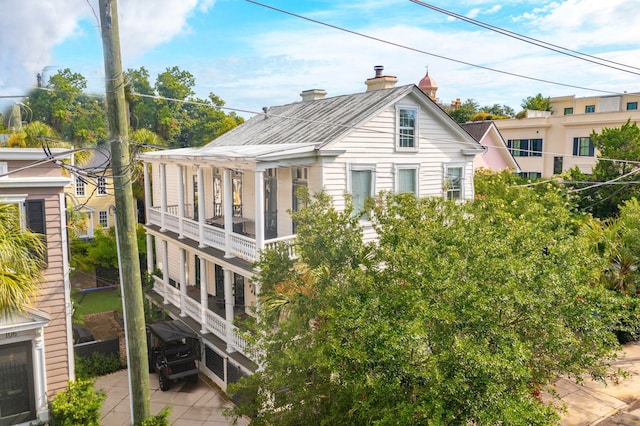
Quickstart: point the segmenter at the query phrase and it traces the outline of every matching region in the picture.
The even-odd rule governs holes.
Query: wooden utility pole
[[[130,157],[128,138],[128,124],[124,91],[124,80],[122,70],[119,36],[117,0],[99,0],[104,55],[108,127],[111,146],[111,165],[113,176],[116,210],[117,236],[119,244],[121,262],[120,269],[123,285],[123,296],[127,332],[130,387],[133,413],[132,417],[135,425],[150,416],[150,398],[147,349],[142,286],[136,234],[136,225],[135,206],[132,189],[133,169]]]

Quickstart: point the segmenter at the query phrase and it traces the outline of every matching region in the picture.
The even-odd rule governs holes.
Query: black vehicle
[[[170,388],[172,381],[184,378],[193,383],[198,382],[198,364],[201,358],[200,341],[198,335],[189,329],[185,324],[178,320],[174,320],[147,325],[147,339],[149,359],[149,372],[157,371],[159,378],[159,387],[163,392]]]

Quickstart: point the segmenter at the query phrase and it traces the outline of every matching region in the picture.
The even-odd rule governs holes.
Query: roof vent
[[[302,97],[302,101],[308,101],[322,99],[326,96],[327,92],[325,90],[319,89],[309,89],[311,90],[306,90],[301,92],[300,95]]]

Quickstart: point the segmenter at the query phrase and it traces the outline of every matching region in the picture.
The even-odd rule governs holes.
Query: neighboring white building
[[[72,307],[70,297],[68,249],[64,188],[72,183],[70,177],[63,175],[62,168],[47,156],[52,155],[59,160],[72,158],[69,150],[53,149],[46,155],[42,149],[30,148],[0,148],[0,204],[15,204],[24,228],[43,235],[46,245],[46,267],[43,272],[43,279],[33,303],[24,313],[11,316],[0,315],[0,425],[26,425],[48,420],[48,402],[59,391],[65,389],[68,381],[74,379],[74,359],[72,329]]]
[[[149,273],[157,269],[152,299],[203,335],[205,346],[204,372],[223,388],[256,369],[245,343],[233,320],[251,314],[260,287],[253,280],[252,262],[258,259],[260,251],[279,242],[294,242],[295,226],[288,211],[298,209],[300,205],[295,189],[304,185],[311,193],[323,190],[332,196],[336,207],[344,208],[346,193],[352,194],[355,206],[361,208],[365,199],[382,191],[412,192],[421,197],[435,196],[471,200],[474,196],[473,176],[475,156],[485,150],[414,84],[395,88],[396,77],[382,75],[382,67],[376,67],[376,77],[366,80],[367,92],[327,98],[321,89],[302,92],[303,101],[265,109],[265,113],[254,117],[205,146],[141,154],[144,163]],[[366,238],[374,238],[373,230],[364,220]]]

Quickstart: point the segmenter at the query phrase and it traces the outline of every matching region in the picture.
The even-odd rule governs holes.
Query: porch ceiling
[[[275,163],[285,160],[290,161],[298,159],[306,163],[308,159],[316,157],[317,151],[314,143],[291,143],[290,144],[264,145],[207,146],[198,148],[187,148],[175,150],[153,152],[141,154],[140,158],[144,160],[157,160],[201,162],[232,164],[252,164],[256,167],[265,163]]]

